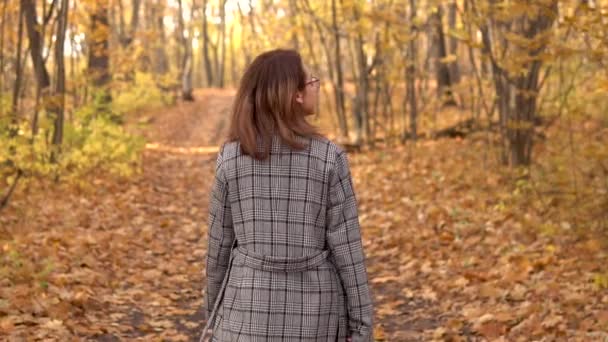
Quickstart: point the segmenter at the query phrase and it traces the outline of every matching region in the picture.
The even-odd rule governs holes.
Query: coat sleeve
[[[213,308],[229,263],[232,244],[235,237],[232,218],[232,214],[228,197],[228,185],[223,168],[222,151],[221,149],[217,157],[214,181],[212,185],[209,201],[208,232],[208,250],[206,262],[206,271],[207,287],[204,305],[207,318],[209,318]]]
[[[372,327],[373,313],[373,305],[368,284],[368,277],[365,262],[365,256],[362,245],[358,215],[357,202],[355,194],[347,156],[345,150],[339,150],[334,167],[329,176],[329,196],[327,226],[327,241],[346,294],[349,320],[348,322],[350,334],[353,342],[366,341],[372,341],[373,335]]]

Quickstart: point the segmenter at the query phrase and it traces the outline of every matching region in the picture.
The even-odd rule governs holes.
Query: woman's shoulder
[[[222,157],[224,160],[236,157],[238,153],[239,149],[239,144],[238,140],[225,140],[219,147],[219,153]]]
[[[320,136],[312,138],[312,143],[317,145],[327,156],[330,161],[335,159],[346,154],[344,147],[337,142],[325,136]]]
[[[323,135],[317,135],[306,138],[310,144],[309,151],[317,156],[317,157],[333,163],[336,159],[345,157],[347,151],[339,143]],[[240,142],[237,140],[227,140],[220,145],[219,150],[220,158],[224,161],[236,158],[241,154]]]

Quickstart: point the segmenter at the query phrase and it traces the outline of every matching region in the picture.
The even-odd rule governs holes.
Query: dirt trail
[[[148,216],[143,218],[134,226],[135,232],[131,235],[131,259],[125,262],[133,265],[132,273],[139,273],[144,282],[136,283],[121,278],[118,282],[129,285],[114,291],[111,309],[119,322],[121,333],[107,333],[98,337],[99,341],[110,341],[140,338],[147,340],[153,337],[170,340],[196,340],[204,322],[202,318],[202,290],[204,282],[202,271],[204,265],[208,198],[208,192],[212,179],[216,154],[213,150],[218,147],[226,133],[233,92],[228,90],[197,90],[195,94],[196,101],[191,103],[179,102],[174,107],[149,114],[150,125],[144,130],[149,143],[144,155],[144,174],[136,185],[140,190],[135,202]]]

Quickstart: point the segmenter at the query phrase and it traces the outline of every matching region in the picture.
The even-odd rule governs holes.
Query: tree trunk
[[[207,8],[208,0],[203,0],[202,11],[203,11],[202,20],[202,28],[203,50],[202,48],[207,84],[207,86],[214,86],[214,78],[209,51],[209,44],[210,40],[208,30],[208,20],[206,12]]]
[[[461,78],[460,73],[458,53],[458,42],[457,38],[453,37],[449,37],[448,54],[457,57],[449,64],[450,74],[450,79],[453,84],[458,84]],[[450,30],[456,29],[457,9],[457,5],[456,0],[452,0],[448,6],[448,23]]]
[[[416,45],[416,35],[413,33],[416,32],[415,21],[417,9],[415,0],[410,0],[410,28],[412,36],[409,40],[408,45],[408,57],[406,71],[406,80],[407,96],[409,104],[410,114],[409,118],[410,128],[410,135],[413,140],[417,140],[417,102],[415,82],[416,78],[417,52]],[[405,135],[401,137],[404,139]]]
[[[345,103],[344,86],[342,64],[341,58],[342,54],[341,50],[340,41],[339,28],[337,18],[337,11],[336,0],[332,0],[331,6],[332,10],[332,29],[334,37],[334,56],[336,80],[334,90],[337,116],[341,135],[344,137],[348,137],[348,129],[345,112]],[[319,35],[323,34],[319,28]]]
[[[182,99],[186,101],[193,101],[194,99],[192,92],[192,72],[191,49],[192,46],[191,41],[191,34],[186,38],[185,31],[185,26],[183,14],[183,5],[182,0],[178,0],[178,27],[180,44],[182,49],[182,58],[180,64],[180,72],[182,88]]]
[[[43,94],[48,93],[48,89],[50,85],[50,79],[44,60],[42,52],[43,44],[42,37],[38,28],[38,23],[37,18],[35,0],[21,0],[21,5],[25,21],[27,32],[30,44],[30,53],[38,86]]]
[[[32,0],[21,0],[21,14],[24,18],[30,47],[30,54],[36,77],[36,105],[34,110],[34,114],[32,122],[32,131],[35,136],[38,129],[37,125],[38,119],[38,101],[42,95],[42,102],[46,107],[52,102],[48,100],[50,84],[50,78],[44,60],[42,53],[42,45],[43,47],[42,37],[38,28],[38,22],[35,4]],[[14,101],[18,99],[20,87],[15,86]],[[22,73],[21,68],[20,69],[19,75]]]
[[[18,27],[17,42],[17,47],[15,61],[15,70],[16,74],[13,89],[12,104],[11,111],[12,123],[17,123],[18,106],[19,100],[19,95],[21,87],[22,76],[21,61],[22,57],[23,33],[23,20],[24,16],[23,9],[23,2],[19,13]]]
[[[530,4],[529,13],[515,18],[513,22],[504,25],[504,29],[535,42],[528,47],[517,47],[513,45],[509,48],[520,54],[525,54],[529,62],[522,63],[521,68],[526,71],[513,77],[497,63],[497,55],[493,50],[489,27],[485,24],[480,27],[482,35],[483,51],[490,59],[495,89],[498,100],[498,108],[500,119],[501,134],[504,146],[503,153],[503,163],[513,166],[529,165],[532,159],[533,132],[536,115],[536,99],[540,90],[539,75],[542,63],[538,57],[543,51],[547,45],[548,37],[545,32],[553,25],[557,11],[557,1],[555,0],[542,9],[537,5]],[[490,15],[490,21],[493,25],[492,33],[501,32],[495,28],[497,24]],[[499,37],[494,38],[500,40],[505,37]],[[474,1],[472,5],[474,10]]]
[[[111,101],[111,95],[109,85],[111,78],[109,67],[109,41],[110,35],[108,11],[108,1],[100,1],[91,5],[90,14],[90,31],[88,37],[89,48],[88,55],[88,70],[91,82],[98,92],[96,103],[97,109],[100,113],[109,113],[109,105]]]
[[[357,121],[357,133],[356,144],[359,145],[363,141],[367,140],[370,136],[369,113],[368,92],[369,94],[369,80],[368,73],[367,56],[364,47],[364,42],[363,33],[358,30],[357,31],[355,43],[356,43],[356,56],[358,72],[357,95],[355,101],[355,109]],[[357,7],[357,4],[353,4],[353,17],[356,22],[360,22],[361,16]]]
[[[133,41],[139,24],[139,15],[141,4],[141,0],[132,0],[132,13],[131,17],[129,34],[128,38],[126,42],[125,41],[126,45],[130,45]]]
[[[52,142],[55,147],[51,154],[51,162],[56,162],[57,156],[61,151],[60,147],[62,142],[63,135],[64,117],[65,91],[65,78],[64,55],[64,47],[67,24],[69,0],[61,0],[61,6],[59,10],[55,46],[55,60],[56,66],[54,90],[53,91],[53,99],[54,128]]]
[[[237,66],[235,52],[236,54],[235,43],[234,34],[235,26],[237,25],[232,25],[230,29],[230,61],[231,79],[232,85],[236,87],[238,84],[239,79],[237,70]]]
[[[2,11],[2,17],[0,25],[0,94],[4,93],[5,78],[4,63],[4,54],[5,32],[5,27],[7,19],[7,6],[8,0],[3,0]],[[0,116],[4,116],[4,106],[0,106]]]
[[[153,31],[156,32],[159,38],[154,44],[154,69],[157,75],[165,75],[169,70],[169,61],[165,49],[167,44],[166,39],[163,20],[164,16],[164,0],[157,0],[156,3],[151,5],[151,14],[153,25]]]
[[[456,105],[451,88],[452,85],[449,68],[445,60],[447,56],[447,52],[442,20],[443,16],[442,4],[438,4],[436,10],[432,16],[434,22],[435,30],[434,37],[436,41],[435,45],[437,48],[436,64],[437,82],[437,87],[438,95],[441,100],[442,105]]]
[[[227,0],[220,0],[221,2],[219,7],[220,15],[220,26],[218,34],[218,38],[216,52],[219,50],[219,57],[217,57],[216,72],[215,72],[217,84],[218,87],[223,88],[224,86],[225,62],[226,38],[225,40],[226,32],[226,21],[225,8]]]

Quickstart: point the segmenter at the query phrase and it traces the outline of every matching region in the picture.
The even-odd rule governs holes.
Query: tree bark
[[[44,62],[42,51],[43,44],[42,37],[38,28],[35,0],[21,0],[21,6],[25,21],[28,37],[30,44],[30,53],[38,86],[43,94],[47,92],[50,85],[50,78]]]
[[[219,8],[220,14],[220,24],[218,35],[218,40],[216,46],[216,56],[219,49],[219,57],[217,57],[216,70],[215,74],[216,76],[216,85],[221,88],[225,87],[224,86],[225,62],[226,38],[225,40],[226,32],[226,21],[225,8],[227,0],[220,0],[220,4]]]
[[[342,65],[341,58],[342,54],[340,42],[340,37],[337,16],[337,9],[336,0],[332,0],[331,6],[332,10],[332,29],[334,37],[334,56],[336,80],[334,89],[337,115],[341,135],[344,137],[348,137],[348,129],[345,112],[345,103],[344,86]],[[323,34],[319,28],[319,35]]]
[[[109,86],[111,78],[109,67],[109,39],[110,33],[108,11],[108,1],[101,1],[92,4],[90,11],[90,31],[88,37],[89,48],[88,55],[88,69],[92,85],[95,86],[100,93],[96,103],[100,112],[109,112],[108,106],[111,101],[111,96]]]
[[[214,78],[209,51],[209,44],[210,40],[208,30],[208,23],[206,11],[208,2],[207,0],[203,0],[202,11],[202,29],[203,49],[202,47],[203,58],[207,83],[207,86],[214,86]]]
[[[55,147],[51,154],[51,162],[56,162],[57,156],[61,151],[61,147],[63,136],[64,116],[65,94],[65,77],[64,54],[64,45],[67,25],[69,0],[61,0],[61,6],[58,15],[58,21],[56,34],[55,51],[55,60],[56,66],[55,81],[53,93],[53,100],[54,128],[52,142]]]
[[[57,146],[61,145],[63,138],[64,106],[65,106],[65,67],[63,51],[64,51],[65,37],[65,33],[67,28],[69,0],[61,0],[61,7],[59,11],[55,44],[55,88],[53,92],[54,101],[53,112],[55,116],[53,135],[53,145]]]
[[[24,18],[30,47],[30,54],[36,77],[36,103],[32,123],[32,131],[34,136],[37,132],[38,116],[38,103],[41,96],[42,102],[47,107],[50,102],[48,99],[50,89],[50,78],[44,60],[42,53],[42,45],[43,47],[42,37],[38,28],[38,22],[35,4],[33,0],[21,0],[21,14]],[[15,87],[14,101],[19,95],[20,88]]]
[[[183,50],[182,59],[180,65],[180,72],[182,88],[182,99],[186,101],[193,101],[192,76],[191,45],[191,34],[187,38],[185,35],[185,25],[183,15],[183,5],[182,0],[178,0],[178,25],[180,44]]]
[[[16,75],[13,87],[12,101],[11,112],[11,122],[16,125],[17,119],[19,99],[19,95],[21,87],[22,75],[21,63],[22,56],[23,34],[23,20],[24,16],[23,11],[23,2],[21,8],[19,12],[18,27],[17,42],[17,47],[15,61],[15,71]],[[15,132],[11,132],[10,135],[13,136],[17,133]]]
[[[239,79],[237,71],[237,66],[235,52],[236,54],[234,34],[235,26],[236,25],[232,25],[230,29],[230,59],[231,77],[232,85],[236,87],[238,83]]]
[[[357,94],[356,98],[354,100],[354,109],[357,125],[357,134],[356,143],[357,145],[369,138],[370,134],[369,115],[369,103],[368,99],[369,87],[369,83],[367,57],[364,47],[365,42],[361,31],[359,28],[357,31],[355,43],[356,44],[355,51],[358,71]],[[360,21],[361,17],[356,2],[353,6],[353,17],[356,22]]]
[[[154,70],[159,75],[163,75],[167,73],[169,69],[169,61],[165,50],[166,44],[166,38],[163,19],[164,17],[164,0],[157,0],[157,2],[151,5],[152,11],[151,15],[153,23],[153,30],[158,36],[158,40],[154,44]]]
[[[7,19],[7,6],[8,0],[3,0],[2,7],[2,17],[0,27],[0,95],[4,92],[5,79],[4,64],[4,59],[5,27]],[[0,116],[4,115],[4,106],[0,106]]]
[[[442,4],[438,4],[436,10],[432,16],[435,28],[435,32],[434,37],[436,42],[435,44],[437,48],[436,66],[437,80],[437,89],[439,98],[441,99],[442,105],[456,105],[451,88],[452,84],[448,64],[443,61],[447,58],[447,53],[445,37],[442,20],[443,16]]]
[[[408,43],[408,57],[406,71],[406,80],[407,96],[409,104],[409,110],[410,135],[413,140],[417,140],[417,100],[415,83],[416,77],[417,54],[416,43],[416,39],[414,33],[417,30],[414,23],[417,13],[416,0],[410,0],[410,31],[412,35]],[[405,139],[406,135],[404,134],[401,139]]]
[[[458,53],[458,40],[454,37],[450,37],[448,43],[448,54],[457,57],[449,65],[450,73],[450,77],[452,84],[458,84],[461,80]],[[452,30],[456,28],[457,10],[457,5],[456,0],[452,0],[448,6],[448,24],[450,29]]]

